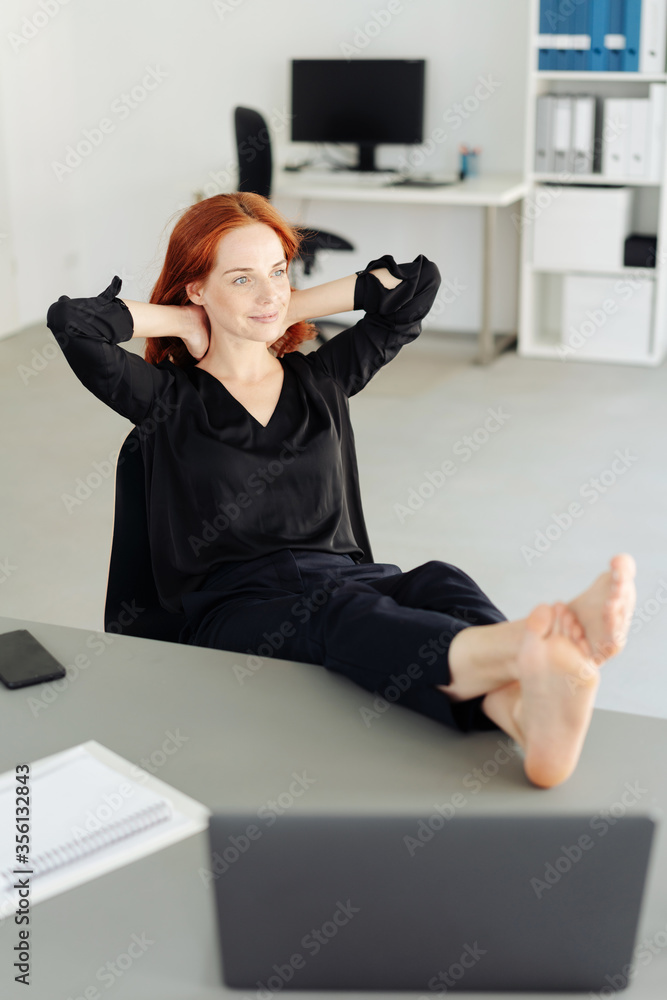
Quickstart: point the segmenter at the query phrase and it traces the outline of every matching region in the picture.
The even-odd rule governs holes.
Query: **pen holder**
[[[467,177],[473,177],[478,176],[478,166],[480,149],[471,149],[465,146],[461,146],[459,151],[460,159],[459,176],[462,181]]]

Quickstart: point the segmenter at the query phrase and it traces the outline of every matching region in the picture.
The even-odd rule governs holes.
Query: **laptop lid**
[[[220,813],[210,817],[209,836],[225,984],[269,993],[292,988],[416,990],[443,993],[452,990],[594,990],[622,988],[632,957],[655,824],[648,814],[602,819],[599,814],[427,817],[420,815],[284,815],[268,829],[257,825],[257,814]]]

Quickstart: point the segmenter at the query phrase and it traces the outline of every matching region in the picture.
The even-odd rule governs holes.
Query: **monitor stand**
[[[353,171],[366,172],[370,172],[393,173],[397,172],[396,168],[390,167],[379,168],[376,164],[375,155],[377,144],[373,143],[358,143],[359,149],[358,161],[357,164],[348,168]]]

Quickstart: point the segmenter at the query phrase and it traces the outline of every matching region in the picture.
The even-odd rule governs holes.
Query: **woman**
[[[461,730],[501,728],[524,748],[526,774],[533,783],[546,788],[566,780],[576,765],[590,720],[602,662],[623,647],[635,601],[633,558],[620,554],[586,592],[569,603],[539,604],[526,619],[509,622],[463,571],[436,559],[403,574],[398,565],[373,563],[362,508],[348,399],[417,335],[437,293],[440,277],[435,265],[422,256],[399,266],[390,255],[371,262],[363,271],[308,290],[291,291],[287,268],[298,251],[298,234],[264,198],[251,193],[215,195],[187,209],[172,232],[163,269],[148,304],[118,299],[119,277],[97,297],[71,300],[65,295],[49,308],[47,322],[76,375],[96,396],[139,427],[145,472],[152,567],[162,607],[188,616],[181,642],[322,664],[368,689]],[[314,333],[307,319],[354,309],[365,311],[363,320],[306,355],[295,348]],[[147,337],[145,360],[117,346],[132,337]]]

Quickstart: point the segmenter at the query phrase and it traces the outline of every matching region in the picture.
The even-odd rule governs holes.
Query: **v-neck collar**
[[[262,430],[267,430],[271,424],[277,412],[280,407],[286,390],[287,374],[287,369],[281,359],[277,359],[281,364],[283,371],[283,380],[280,393],[277,402],[271,415],[266,425],[261,424],[247,409],[227,388],[222,381],[205,369],[197,367],[196,363],[191,364],[194,371],[203,372],[206,377],[213,380],[224,392],[227,397],[232,400],[255,425]]]

